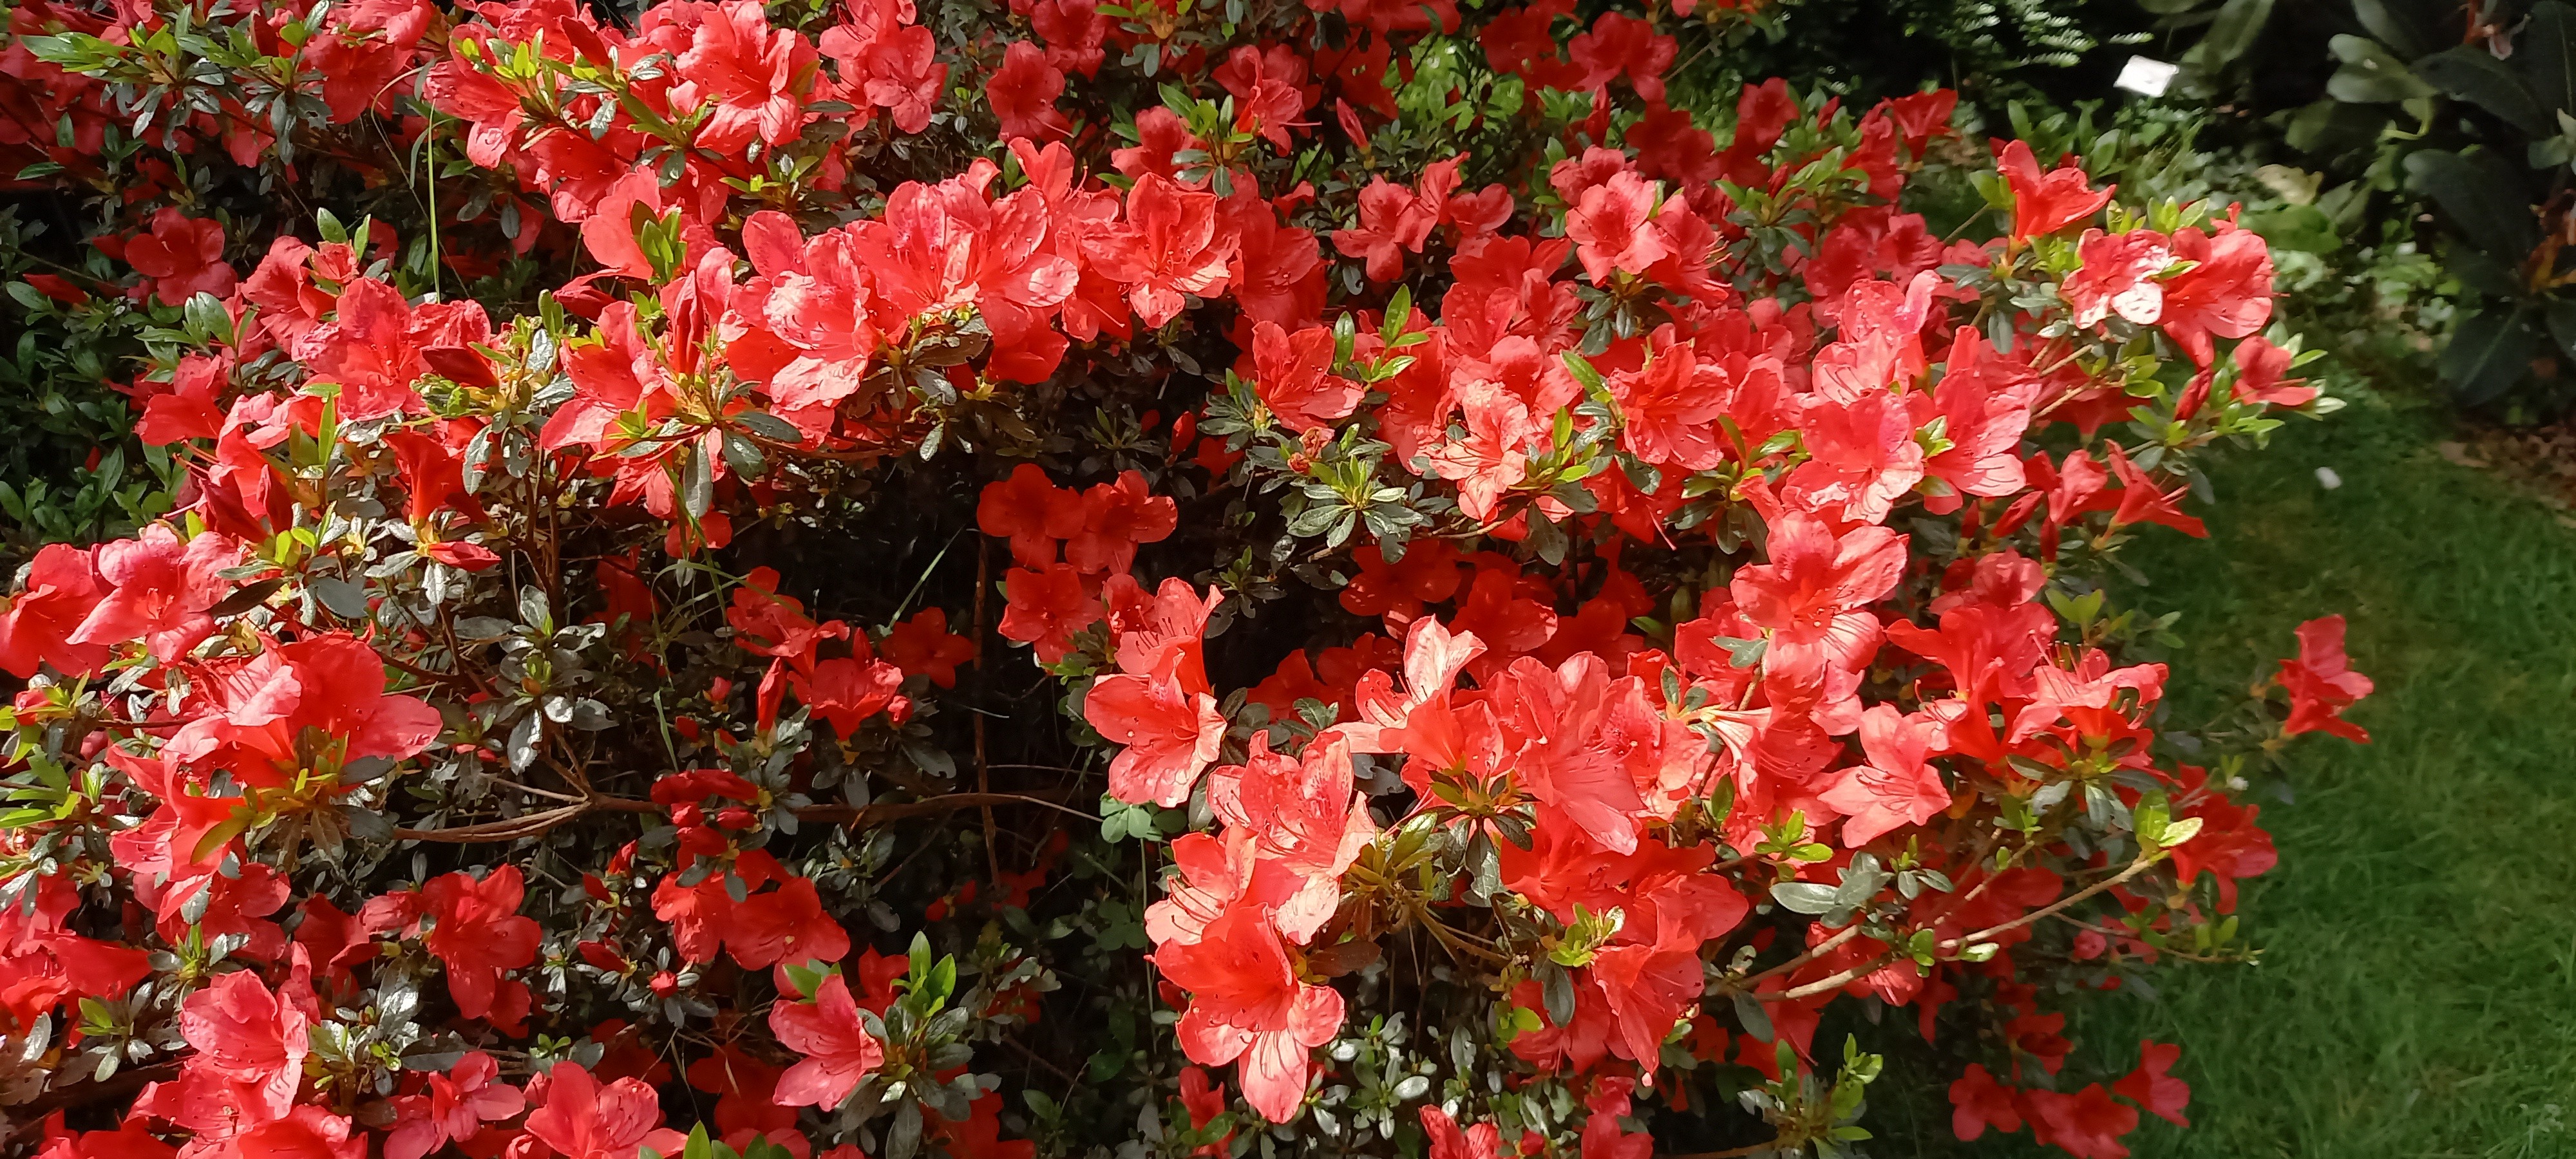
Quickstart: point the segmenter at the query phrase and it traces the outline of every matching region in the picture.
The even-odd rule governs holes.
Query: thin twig
[[[1743,984],[1748,988],[1766,979],[1792,971],[1824,956],[1860,934],[1863,923],[1855,919],[1852,924],[1832,935],[1822,942],[1793,958],[1745,979]]]
[[[979,684],[983,679],[984,667],[982,663],[986,624],[987,595],[990,584],[990,540],[979,534],[977,538],[977,576],[973,606],[975,647]],[[972,714],[972,740],[977,773],[977,788],[981,794],[990,795],[990,768],[987,744],[987,726],[985,714]],[[990,804],[981,808],[981,819],[990,880],[998,887],[1003,879],[998,860],[998,840],[995,816]]]
[[[507,842],[535,836],[594,811],[639,813],[660,812],[667,807],[654,801],[599,795],[575,803],[520,817],[437,829],[395,828],[394,839],[450,844]],[[792,811],[799,819],[862,826],[911,817],[933,815],[965,808],[987,809],[1006,804],[1038,805],[1089,821],[1097,817],[1041,796],[1017,793],[955,793],[912,802],[879,803],[862,808],[828,805],[805,806]]]
[[[2066,897],[2046,907],[2005,923],[1956,938],[1939,942],[1938,948],[1946,950],[1987,941],[1998,935],[2044,919],[2132,879],[2161,860],[2160,851],[2151,850],[2143,853],[2120,873]]]

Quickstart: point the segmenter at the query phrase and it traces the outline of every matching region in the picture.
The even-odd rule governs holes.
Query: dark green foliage
[[[154,320],[143,308],[117,299],[93,299],[77,308],[48,298],[20,278],[31,273],[53,273],[75,287],[99,284],[44,221],[30,221],[20,206],[0,207],[0,276],[11,292],[0,300],[0,430],[8,434],[0,440],[0,561],[13,568],[46,541],[89,542],[128,534],[137,523],[168,509],[174,472],[158,449],[148,452],[131,434],[136,410],[114,384],[134,378],[144,348],[138,334]]]
[[[1740,78],[1786,77],[1795,88],[1826,84],[1865,100],[1908,94],[1931,84],[1957,88],[1964,102],[1995,111],[2014,98],[2065,102],[2107,95],[2120,64],[2145,37],[2151,21],[2129,0],[1885,0],[1881,3],[1852,3],[1847,0],[1788,0],[1777,8],[1772,37],[1755,39],[1725,62],[1728,85]]]
[[[2576,403],[2576,376],[2566,368],[2576,353],[2576,270],[2564,250],[2576,201],[2570,166],[2576,159],[2576,8],[2558,0],[2346,0],[2323,5],[2255,0],[2142,0],[2179,40],[2194,40],[2182,55],[2193,90],[2267,111],[2280,142],[2385,201],[2380,208],[2392,222],[2421,221],[2465,297],[2456,333],[2439,363],[2442,383],[2459,405],[2498,408],[2513,418],[2554,418]]]

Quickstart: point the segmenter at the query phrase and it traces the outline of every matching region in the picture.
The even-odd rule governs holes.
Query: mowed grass
[[[2576,1156],[2576,535],[2548,510],[2433,452],[2439,420],[2399,404],[2364,402],[2322,423],[2294,423],[2266,453],[2240,455],[2213,473],[2220,498],[2206,542],[2167,537],[2132,556],[2152,578],[2144,602],[2183,613],[2175,689],[2177,720],[2206,720],[2228,692],[2295,647],[2289,630],[2304,618],[2340,612],[2350,619],[2350,653],[2378,691],[2349,715],[2374,734],[2368,747],[2309,737],[2292,754],[2296,802],[2263,807],[2282,863],[2246,889],[2241,907],[2260,965],[2167,968],[2158,1001],[2114,994],[2078,1002],[2069,1033],[2102,1065],[2126,1066],[2141,1035],[2184,1046],[2178,1074],[2193,1085],[2189,1130],[2151,1118],[2128,1142],[2141,1159],[2510,1159]],[[1878,1155],[2039,1154],[2026,1140],[1961,1147],[1928,1108],[1904,1107],[1879,1123]],[[2341,475],[2339,490],[2321,486],[2319,466]]]

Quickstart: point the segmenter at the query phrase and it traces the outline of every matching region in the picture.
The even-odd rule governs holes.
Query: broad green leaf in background
[[[2501,396],[2528,376],[2532,359],[2540,352],[2542,339],[2527,309],[2507,303],[2496,303],[2481,311],[2463,318],[2439,362],[2442,378],[2461,405],[2476,406]]]
[[[2484,46],[2459,45],[2416,61],[2415,74],[2452,97],[2469,102],[2501,118],[2518,131],[2531,136],[2547,136],[2553,131],[2552,118],[2513,68],[2498,60]]]
[[[2408,155],[2405,161],[2410,187],[2430,197],[2464,238],[2486,254],[2510,266],[2518,264],[2538,242],[2536,221],[2530,206],[2528,170],[2482,148],[2461,154],[2427,148]]]
[[[2327,91],[2337,101],[2364,103],[2389,103],[2435,95],[2439,92],[2408,68],[2405,61],[2379,42],[2363,37],[2345,34],[2332,37],[2329,48],[2343,64],[2328,80]]]

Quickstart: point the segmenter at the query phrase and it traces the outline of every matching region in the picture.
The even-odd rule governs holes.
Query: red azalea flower
[[[715,101],[715,110],[699,128],[695,144],[723,154],[739,151],[756,138],[775,147],[796,137],[804,120],[797,90],[810,84],[818,56],[813,45],[793,29],[770,29],[763,5],[756,0],[730,0],[709,13],[696,26],[688,48],[676,60],[677,73],[697,85],[704,96]]]
[[[604,1085],[581,1065],[567,1061],[556,1063],[529,1091],[535,1105],[525,1122],[528,1133],[566,1159],[635,1159],[646,1139],[662,1123],[663,1115],[658,1094],[640,1078],[622,1077]]]
[[[176,207],[165,207],[154,214],[147,232],[125,240],[121,257],[147,278],[156,297],[163,305],[180,306],[201,292],[221,297],[230,294],[236,283],[235,270],[222,260],[225,238],[221,225],[214,220],[185,217]]]
[[[2155,324],[2164,313],[2164,287],[2156,278],[2175,261],[2171,241],[2166,235],[2141,228],[2114,237],[2096,229],[2085,232],[2079,250],[2081,265],[2061,284],[2060,291],[2073,310],[2076,326],[2094,326],[2113,313],[2135,325]]]
[[[478,880],[460,871],[433,878],[422,889],[425,915],[435,920],[424,943],[447,967],[449,991],[464,1018],[481,1018],[490,1013],[503,973],[535,962],[541,934],[536,920],[517,914],[524,897],[524,878],[514,865],[502,865]]]
[[[1125,573],[1132,566],[1138,545],[1166,540],[1178,527],[1177,504],[1171,497],[1152,495],[1140,472],[1131,470],[1122,473],[1115,482],[1095,485],[1083,493],[1080,509],[1083,521],[1080,529],[1065,544],[1065,559],[1086,574]]]
[[[386,667],[372,647],[352,635],[327,634],[271,646],[256,655],[207,661],[199,669],[208,711],[183,723],[163,748],[162,757],[180,767],[222,768],[244,785],[273,789],[293,784],[318,752],[304,743],[309,730],[334,742],[317,750],[334,771],[362,758],[402,759],[424,751],[444,727],[437,709],[414,697],[384,693]]]
[[[219,575],[239,562],[241,548],[225,535],[208,531],[184,542],[167,523],[153,523],[132,538],[101,544],[96,553],[98,575],[110,588],[71,635],[71,643],[109,645],[138,638],[144,640],[154,658],[166,662],[183,655],[213,631],[210,609],[227,595],[230,584]]]
[[[2180,1126],[2187,1127],[2191,1124],[2182,1113],[2190,1101],[2190,1086],[2181,1080],[2171,1077],[2168,1071],[2181,1058],[2180,1046],[2141,1040],[2141,1060],[2138,1068],[2115,1084],[2112,1090],[2143,1108]]]
[[[180,1032],[199,1053],[189,1061],[191,1069],[221,1080],[234,1113],[256,1122],[284,1118],[292,1109],[303,1078],[303,1059],[309,1051],[307,1032],[311,1018],[304,1009],[263,985],[253,973],[237,971],[219,975],[207,988],[190,995],[180,1010]]]
[[[366,1133],[354,1130],[350,1119],[317,1106],[300,1105],[283,1117],[250,1127],[231,1141],[234,1150],[247,1159],[366,1159],[368,1144]]]
[[[1225,734],[1225,718],[1218,713],[1216,699],[1204,691],[1189,691],[1175,675],[1147,676],[1122,673],[1101,678],[1084,697],[1085,719],[1106,738],[1123,746],[1108,770],[1110,794],[1124,801],[1175,807],[1187,801],[1197,778],[1217,757]]]
[[[1065,72],[1047,62],[1045,51],[1032,41],[1015,41],[1006,48],[1003,64],[986,83],[985,92],[989,105],[1000,121],[1003,137],[1021,137],[1044,142],[1064,138],[1071,133],[1071,123],[1053,104],[1065,89]]]
[[[1101,618],[1097,597],[1090,591],[1081,572],[1071,564],[1053,562],[1041,570],[1014,569],[1006,576],[1007,607],[995,630],[1005,638],[1033,645],[1041,663],[1056,664],[1071,650],[1073,635]]]
[[[1393,281],[1401,275],[1404,253],[1420,253],[1437,222],[1437,213],[1426,210],[1412,190],[1377,176],[1358,195],[1358,226],[1333,233],[1334,247],[1346,257],[1364,258],[1366,276],[1377,282]]]
[[[816,1106],[828,1111],[837,1106],[884,1060],[882,1045],[868,1033],[844,977],[836,972],[822,981],[812,1002],[781,1002],[772,1007],[769,1022],[782,1045],[805,1056],[779,1077],[773,1098],[782,1106]]]
[[[2166,281],[2162,327],[2198,366],[2208,367],[2214,358],[2211,337],[2244,338],[2259,331],[2271,317],[2274,271],[2268,249],[2260,236],[2221,221],[2214,236],[2189,227],[2173,235],[2173,257],[2196,264]]]
[[[1196,1063],[1213,1066],[1239,1062],[1239,1082],[1252,1108],[1272,1122],[1288,1122],[1302,1105],[1311,1072],[1309,1050],[1332,1040],[1343,1019],[1343,997],[1333,988],[1301,982],[1281,940],[1258,905],[1237,904],[1211,923],[1197,942],[1160,944],[1153,957],[1158,969],[1193,996],[1176,1029],[1185,1053]]]
[[[2036,1142],[2061,1148],[2078,1159],[2125,1159],[2131,1153],[2119,1140],[2138,1126],[2138,1111],[2117,1101],[2097,1082],[2072,1095],[2036,1089],[2022,1090],[2020,1096]]]
[[[385,1139],[385,1159],[417,1159],[478,1134],[483,1124],[512,1118],[524,1111],[527,1101],[520,1090],[498,1080],[498,1063],[489,1055],[479,1050],[466,1052],[447,1072],[429,1074],[426,1091],[409,1104],[397,1099],[401,1119]]]
[[[2117,186],[2094,191],[2085,172],[2072,166],[2060,167],[2042,174],[2028,145],[2017,140],[2005,145],[1995,156],[2015,201],[2010,237],[2017,241],[2052,234],[2078,222],[2088,220],[2109,203]]]
[[[1263,321],[1255,323],[1253,347],[1256,393],[1289,430],[1301,432],[1324,427],[1352,414],[1366,393],[1358,384],[1332,374],[1337,343],[1331,329],[1312,325],[1291,334],[1272,322]]]
[[[1956,1137],[1963,1141],[1975,1141],[1989,1127],[2006,1132],[2020,1131],[2023,1121],[2015,1091],[1998,1083],[1992,1074],[1979,1064],[1970,1064],[1962,1077],[1949,1086],[1948,1095],[1954,1107],[1953,1126]]]
[[[1083,508],[1072,492],[1053,484],[1042,469],[1032,463],[1020,463],[1006,479],[986,484],[980,495],[977,510],[978,527],[984,534],[1010,540],[1013,558],[1024,567],[1045,568],[1056,562],[1057,542],[1081,533]]]
[[[2292,708],[2284,728],[2289,736],[2318,730],[2361,743],[2370,740],[2365,729],[2340,718],[2343,710],[2374,691],[2372,679],[2351,669],[2345,650],[2346,621],[2340,614],[2308,621],[2297,630],[2301,653],[2296,659],[2281,661],[2279,681],[2289,694]]]
[[[2258,334],[2248,337],[2236,346],[2232,357],[2238,372],[2230,391],[2238,402],[2289,407],[2303,406],[2317,398],[2321,392],[2301,379],[2283,377],[2291,370],[2296,357],[2292,351],[2274,344]]]
[[[1225,288],[1234,240],[1217,229],[1215,194],[1188,189],[1160,175],[1146,174],[1128,192],[1126,222],[1085,238],[1085,253],[1104,275],[1127,286],[1127,298],[1148,327],[1159,327],[1181,312],[1187,295],[1210,296]]]
[[[1873,705],[1861,718],[1859,734],[1870,763],[1843,770],[1818,798],[1845,815],[1841,838],[1846,847],[1857,848],[1900,826],[1924,824],[1950,804],[1951,794],[1938,772],[1925,759],[1944,750],[1945,725],[1927,713],[1909,716],[1890,704]]]
[[[885,658],[900,668],[905,676],[926,675],[934,686],[947,689],[955,687],[957,666],[975,661],[977,650],[974,640],[948,632],[947,612],[941,608],[929,608],[889,628],[880,648]]]

